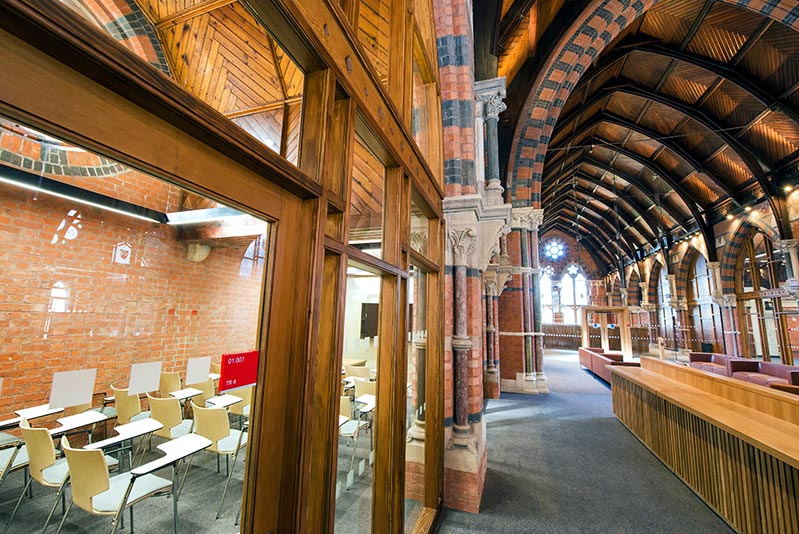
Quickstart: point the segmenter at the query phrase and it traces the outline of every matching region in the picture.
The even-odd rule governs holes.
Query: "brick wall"
[[[46,402],[53,372],[86,368],[99,368],[95,391],[103,391],[112,383],[126,387],[131,363],[162,360],[165,370],[184,370],[188,358],[210,355],[216,360],[224,352],[252,350],[256,345],[256,332],[262,282],[262,267],[256,265],[251,275],[240,277],[241,258],[250,241],[237,241],[223,248],[215,248],[202,264],[186,260],[186,243],[176,241],[176,228],[141,221],[43,194],[37,194],[0,183],[0,340],[0,374],[4,379],[0,402],[0,413],[7,415],[15,408]],[[118,259],[129,258],[129,263],[114,262],[115,247],[122,243]]]

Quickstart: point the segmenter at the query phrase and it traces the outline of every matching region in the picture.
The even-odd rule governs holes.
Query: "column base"
[[[474,424],[472,438],[476,447],[472,450],[465,448],[457,448],[444,450],[444,505],[450,508],[475,513],[479,512],[486,470],[487,450],[485,439],[485,422]]]
[[[535,379],[536,381],[536,389],[537,393],[542,394],[548,394],[549,392],[547,382],[547,378],[543,372],[536,373]]]
[[[500,380],[500,386],[502,391],[514,393],[535,394],[539,393],[537,392],[535,376],[517,372],[515,380],[509,379],[504,379]]]
[[[498,370],[495,368],[490,368],[484,371],[483,377],[484,395],[484,399],[498,399],[500,396],[500,383]]]
[[[452,450],[467,450],[472,453],[476,453],[478,448],[478,441],[472,432],[471,426],[461,427],[457,425],[453,425],[453,430],[446,448]]]
[[[424,442],[425,438],[425,421],[421,421],[416,418],[412,426],[408,431],[407,438],[407,442]]]

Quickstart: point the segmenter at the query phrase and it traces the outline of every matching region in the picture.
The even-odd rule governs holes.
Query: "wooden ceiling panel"
[[[748,169],[738,155],[727,146],[722,152],[708,162],[707,167],[711,171],[718,176],[725,176],[730,186],[734,189],[741,186],[748,181],[751,177]]]
[[[298,166],[299,149],[301,129],[301,122],[302,104],[299,102],[287,105],[288,114],[284,119],[286,122],[286,136],[284,156],[290,162]]]
[[[206,14],[195,17],[179,25],[170,26],[162,32],[163,39],[174,60],[175,78],[191,92],[223,113],[232,113],[282,101],[284,97],[279,76],[267,34],[240,4],[231,4]]]
[[[614,93],[609,99],[607,106],[607,110],[620,116],[635,120],[646,104],[646,100],[640,97],[617,93]]]
[[[642,118],[640,124],[650,129],[659,132],[669,132],[673,131],[683,118],[682,114],[667,106],[657,103],[653,103],[648,109],[646,113]]]
[[[280,153],[282,132],[283,114],[282,108],[276,110],[248,115],[232,119],[233,122],[237,124],[242,128],[275,152]]]
[[[625,146],[625,147],[638,154],[639,154],[648,159],[662,146],[657,142],[641,134],[633,132]]]
[[[618,155],[613,163],[613,167],[621,172],[626,175],[631,176],[637,176],[642,170],[642,166],[638,163],[624,156]]]
[[[799,40],[795,31],[780,24],[774,24],[745,57],[741,63],[744,69],[758,79],[762,79],[767,86],[775,88],[778,94],[793,86],[799,79]],[[799,104],[799,99],[794,103]]]
[[[622,75],[627,78],[636,81],[645,86],[650,88],[654,88],[665,73],[671,63],[671,59],[660,55],[634,51],[629,54],[622,70]]]
[[[717,3],[711,9],[694,37],[688,45],[687,50],[722,62],[729,62],[745,42],[762,24],[762,17],[750,11]]]
[[[739,87],[726,80],[707,100],[702,109],[708,112],[711,116],[716,118],[723,124],[734,127],[738,126],[743,127],[756,117],[764,110],[764,106],[757,100]]]
[[[588,88],[585,86],[578,86],[575,90],[570,96],[567,100],[563,107],[561,112],[561,116],[567,116],[573,111],[577,108],[581,106]]]
[[[597,135],[602,138],[612,142],[621,142],[625,139],[627,132],[629,131],[617,125],[604,122],[601,122],[596,130]]]
[[[693,120],[688,120],[681,129],[678,135],[675,139],[683,144],[694,154],[701,160],[705,159],[717,151],[724,144],[719,137],[711,133],[699,123]]]
[[[382,214],[384,181],[385,181],[385,169],[381,163],[357,135],[353,155],[353,176],[351,196],[352,214],[358,216],[365,216],[365,220],[371,220],[371,215]]]
[[[694,175],[687,179],[682,184],[696,202],[703,206],[708,206],[715,202],[719,199],[719,193],[711,188],[708,184],[712,182],[703,175]]]
[[[640,32],[657,38],[672,45],[681,43],[690,30],[692,25],[703,6],[703,2],[687,2],[683,0],[662,0],[646,14],[642,23]]]
[[[771,162],[777,161],[791,154],[799,148],[799,126],[780,112],[772,112],[767,118],[754,126],[743,135],[742,139],[753,147]]]
[[[659,153],[656,162],[675,176],[684,176],[693,171],[693,168],[681,158],[677,156],[669,150],[665,149]]]
[[[662,89],[663,93],[689,103],[694,104],[719,77],[704,69],[685,62],[679,62],[668,78]]]
[[[693,183],[694,180],[698,184],[694,187],[699,187],[699,184],[708,189],[710,197],[708,197],[710,202],[714,202],[724,196],[725,192],[718,187],[715,182],[704,173],[698,173],[686,180],[686,183]]]
[[[358,21],[358,37],[378,75],[385,82],[388,76],[389,50],[389,39],[390,3],[386,0],[361,0]]]

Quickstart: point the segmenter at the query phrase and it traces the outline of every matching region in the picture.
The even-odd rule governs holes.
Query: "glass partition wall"
[[[186,478],[181,503],[181,528],[197,531],[237,532],[249,431],[249,417],[260,352],[259,334],[269,253],[269,225],[265,220],[4,118],[0,118],[0,267],[0,309],[4,310],[3,340],[0,346],[0,415],[5,420],[26,413],[33,428],[50,428],[57,439],[62,434],[58,429],[83,416],[88,421],[69,431],[69,445],[80,448],[107,439],[104,450],[114,458],[114,475],[163,457],[171,442],[181,444],[189,434],[232,441],[226,449],[207,443],[179,473]],[[54,492],[36,491],[34,500],[23,500],[12,520],[10,506],[0,512],[12,532],[36,532],[44,526]],[[147,532],[172,529],[172,504],[162,497],[137,504],[137,526]],[[109,518],[76,511],[65,518],[65,530],[103,531]],[[3,486],[0,498],[7,501],[19,495],[25,478],[11,474]],[[65,394],[76,401],[57,401],[65,392],[58,390],[59,376],[70,376]],[[90,371],[89,381],[78,380],[64,372]],[[132,435],[133,445],[112,439],[124,431]],[[35,408],[49,403],[48,414],[39,418]],[[212,430],[205,421],[215,417]]]
[[[180,392],[178,426],[200,432],[204,397],[228,394],[217,406],[225,410],[239,455],[228,462],[205,449],[180,466],[179,530],[223,532],[348,532],[427,531],[443,497],[443,318],[442,129],[436,51],[430,5],[415,2],[412,24],[396,25],[410,13],[385,2],[342,2],[364,42],[376,37],[382,46],[373,55],[341,33],[342,12],[302,2],[213,2],[201,9],[184,10],[167,2],[107,3],[108,12],[94,12],[97,3],[75,0],[53,3],[50,10],[25,10],[28,0],[19,0],[0,7],[0,37],[8,70],[26,73],[15,80],[0,77],[0,111],[21,140],[0,143],[0,165],[14,169],[0,187],[7,198],[0,213],[5,308],[0,323],[14,334],[3,337],[0,400],[9,418],[18,404],[45,404],[47,387],[17,378],[51,376],[53,371],[97,368],[93,407],[120,416],[131,394],[115,402],[110,386],[132,386],[132,365],[159,363],[181,381],[141,389],[143,413]],[[136,527],[143,532],[170,531],[172,502],[161,497],[136,504]],[[20,504],[21,532],[41,530],[38,517],[55,499],[55,491],[39,490]],[[169,436],[134,440],[133,462],[120,457],[120,471],[162,455]],[[223,362],[257,372],[257,387],[248,391]],[[82,522],[92,532],[99,519],[73,507],[64,531]],[[18,496],[22,471],[6,476],[0,498]],[[112,414],[108,424],[98,424],[92,440],[116,436]],[[105,19],[130,21],[133,34],[117,32]],[[89,444],[85,434],[69,438],[74,447]],[[9,277],[24,266],[36,276]],[[35,424],[55,427],[57,415]],[[0,521],[7,519],[11,508],[0,508]],[[343,49],[348,59],[343,66],[336,59]],[[39,139],[31,151],[26,138]]]

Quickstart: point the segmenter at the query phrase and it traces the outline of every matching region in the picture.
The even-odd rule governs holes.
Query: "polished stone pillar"
[[[486,360],[485,365],[487,372],[496,373],[495,339],[494,339],[496,331],[494,313],[494,304],[497,283],[495,277],[484,276],[485,312],[485,334]]]
[[[531,246],[532,288],[533,328],[534,336],[533,353],[536,387],[537,393],[548,393],[547,379],[543,370],[544,342],[542,328],[542,312],[540,284],[539,230],[543,222],[544,213],[543,209],[534,209],[531,214],[530,227]]]
[[[452,248],[454,299],[454,323],[453,334],[451,342],[453,354],[453,384],[454,394],[452,447],[467,448],[472,450],[476,448],[468,418],[468,360],[473,344],[468,334],[467,267],[469,259],[474,252],[478,233],[472,228],[449,230],[449,243]]]
[[[505,110],[506,106],[503,101],[506,95],[505,77],[479,81],[475,85],[476,108],[480,107],[482,111],[482,123],[484,127],[480,133],[483,139],[479,139],[475,134],[475,143],[481,156],[484,150],[485,160],[479,157],[478,162],[486,161],[485,174],[485,190],[484,199],[487,205],[503,204],[502,194],[503,190],[501,185],[498,146],[498,118],[500,113]],[[478,118],[475,120],[475,131],[477,131]]]

